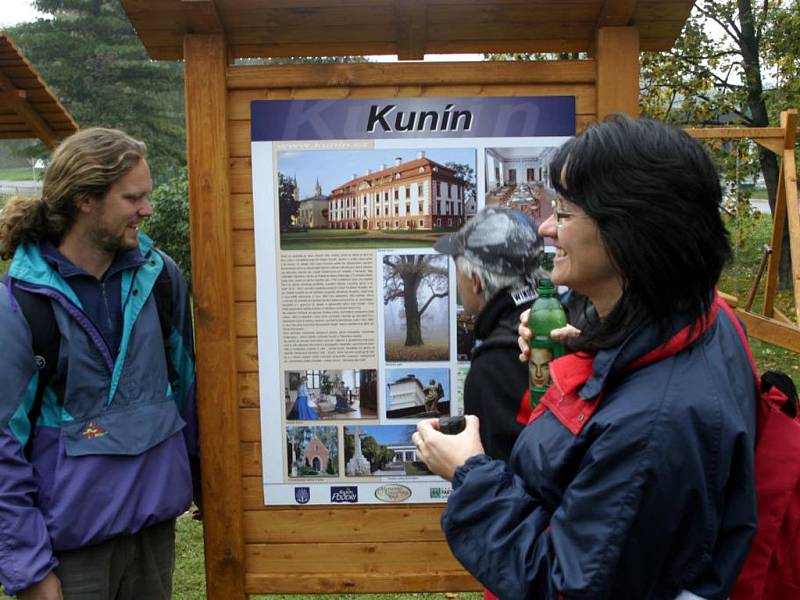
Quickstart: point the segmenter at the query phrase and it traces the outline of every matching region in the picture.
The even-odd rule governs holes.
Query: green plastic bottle
[[[528,321],[528,328],[532,331],[532,336],[529,342],[530,354],[529,364],[530,396],[531,407],[535,408],[551,384],[549,364],[551,360],[564,355],[565,350],[562,344],[551,339],[549,334],[553,329],[564,327],[567,323],[566,315],[559,300],[556,295],[556,291],[551,280],[545,278],[540,280],[537,289],[538,297],[533,303]]]

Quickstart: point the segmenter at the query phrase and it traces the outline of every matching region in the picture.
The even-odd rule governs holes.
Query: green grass
[[[429,361],[446,361],[449,357],[449,345],[447,341],[439,342],[429,342],[422,346],[405,346],[403,341],[386,341],[386,362],[401,362],[408,361],[412,362]]]
[[[763,252],[763,246],[771,241],[771,216],[757,213],[741,218],[731,219],[728,224],[734,251],[734,259],[723,273],[718,286],[721,291],[737,296],[740,306],[744,305],[752,288]],[[780,369],[790,376],[800,388],[800,362],[798,354],[763,342],[754,338],[750,338],[751,347],[758,370]],[[796,316],[793,292],[789,290],[778,290],[775,301],[775,307],[792,319]],[[763,305],[766,271],[763,276],[753,304],[753,311],[759,313]]]
[[[280,246],[284,250],[347,249],[370,249],[404,247],[432,247],[436,240],[436,233],[442,233],[438,230],[416,233],[406,230],[393,231],[383,230],[347,230],[325,229],[314,229],[303,232],[280,233]]]
[[[32,170],[28,167],[18,167],[14,168],[10,168],[0,169],[0,180],[30,180],[34,179]]]
[[[281,246],[282,250],[297,250],[354,249],[403,248],[414,247],[432,247],[434,243],[430,240],[418,240],[383,238],[379,240],[375,239],[361,238],[363,239],[321,240],[281,240]]]

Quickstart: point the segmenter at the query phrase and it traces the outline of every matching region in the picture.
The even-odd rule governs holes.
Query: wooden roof
[[[4,32],[0,32],[0,139],[14,139],[39,138],[52,148],[63,138],[77,131],[78,125],[19,49]]]
[[[421,59],[427,53],[539,52],[586,51],[592,47],[595,29],[602,26],[635,26],[640,30],[641,50],[666,50],[672,47],[692,8],[695,0],[120,0],[151,57],[155,59],[181,59],[183,52],[183,36],[188,33],[224,33],[233,57],[326,56],[396,54],[402,59]]]

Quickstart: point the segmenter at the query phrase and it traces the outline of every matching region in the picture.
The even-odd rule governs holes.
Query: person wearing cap
[[[528,399],[528,367],[518,361],[517,332],[520,314],[529,307],[536,296],[535,289],[538,277],[544,274],[539,267],[544,243],[531,219],[521,212],[504,208],[484,208],[455,234],[440,237],[435,246],[435,250],[453,257],[456,267],[456,283],[464,310],[476,319],[475,327],[476,343],[472,351],[470,369],[465,382],[464,395],[465,413],[479,416],[481,440],[486,453],[494,458],[507,460],[518,435],[527,422],[531,411]]]
[[[464,568],[502,600],[612,599],[690,600],[756,597],[732,593],[758,527],[754,450],[757,428],[757,392],[747,342],[735,315],[714,290],[732,248],[719,209],[722,196],[719,174],[701,145],[685,132],[666,124],[616,115],[592,126],[562,145],[550,159],[551,184],[558,194],[552,215],[540,225],[540,234],[552,239],[557,250],[550,279],[588,297],[594,311],[571,340],[572,351],[549,364],[552,383],[517,440],[508,463],[486,456],[479,433],[485,424],[468,414],[464,431],[453,436],[442,433],[437,419],[420,420],[412,437],[416,457],[453,486],[440,522],[451,551]],[[523,354],[530,331],[520,327]]]

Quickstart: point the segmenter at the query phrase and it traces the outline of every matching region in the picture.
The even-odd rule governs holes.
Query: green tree
[[[298,214],[299,208],[299,202],[295,199],[296,191],[296,184],[293,179],[279,172],[279,188],[278,192],[279,212],[280,227],[288,227],[292,222],[292,218]]]
[[[452,162],[447,162],[445,166],[455,171],[458,177],[459,177],[466,182],[464,199],[466,204],[476,198],[476,176],[475,171],[469,164]]]
[[[191,259],[189,239],[189,214],[187,169],[183,167],[177,175],[155,188],[151,196],[154,213],[152,217],[146,221],[143,228],[146,233],[155,240],[157,246],[162,249],[173,258],[181,269],[187,281],[191,287]]]
[[[150,61],[118,0],[33,0],[35,8],[53,17],[11,27],[8,32],[82,127],[99,126],[119,128],[148,143],[151,169],[156,183],[161,183],[178,172],[185,163],[185,147],[183,93],[183,68],[180,62]]]
[[[780,110],[797,105],[799,94],[793,78],[798,74],[798,1],[764,0],[760,3],[750,0],[703,0],[697,2],[683,31],[671,50],[660,53],[643,53],[642,59],[641,96],[643,113],[651,117],[691,126],[718,124],[763,127],[778,123]],[[708,144],[740,209],[748,208],[749,196],[739,183],[760,171],[766,184],[770,208],[774,209],[779,171],[777,157],[770,150],[745,142],[713,142]],[[791,275],[787,227],[784,236],[780,278],[782,288],[790,285]],[[783,77],[774,79],[779,72]]]
[[[380,444],[371,435],[366,435],[361,442],[363,455],[370,463],[370,467],[372,472],[379,470],[383,470],[388,463],[394,458],[394,452],[390,449]]]

